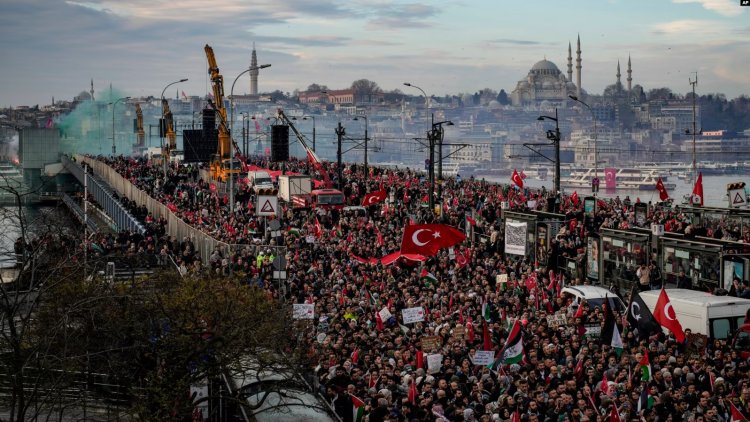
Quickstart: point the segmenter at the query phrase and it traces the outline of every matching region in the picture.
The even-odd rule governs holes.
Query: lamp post
[[[302,118],[303,120],[312,119],[313,124],[312,137],[312,148],[313,152],[316,152],[316,124],[315,117],[310,115],[304,115]]]
[[[426,116],[426,121],[429,115],[430,103],[430,102],[429,98],[424,90],[418,86],[412,84],[408,82],[404,82],[403,85],[409,87],[415,88],[422,92],[425,98]]]
[[[589,105],[575,96],[569,94],[569,98],[585,106],[591,113],[593,122],[594,130],[594,179],[592,182],[592,189],[594,196],[597,196],[598,190],[599,181],[598,174],[598,142],[597,123],[594,111]]]
[[[357,116],[352,119],[358,122],[359,118],[365,119],[364,149],[364,180],[366,185],[368,178],[368,118],[365,114],[361,116]]]
[[[443,124],[450,126],[454,125],[452,121],[446,120],[447,121],[433,122],[432,125],[432,129],[428,135],[428,137],[430,148],[430,158],[431,162],[430,167],[430,192],[429,201],[431,209],[434,211],[434,201],[433,196],[435,180],[434,167],[434,151],[436,142],[439,146],[438,177],[442,181],[442,148],[444,133]],[[438,185],[438,196],[442,199],[442,183]]]
[[[242,120],[242,135],[243,155],[247,156],[249,147],[249,122],[250,116],[249,112],[241,112]],[[247,128],[246,126],[247,123]]]
[[[238,79],[244,74],[256,70],[267,68],[271,66],[270,63],[258,66],[252,66],[237,75],[233,82],[230,92],[230,126],[229,124],[230,135],[233,139],[233,129],[234,121],[233,117],[234,113],[234,99],[233,90]],[[229,178],[230,200],[230,213],[234,213],[234,159],[232,154],[230,154],[230,174]]]
[[[558,112],[556,107],[555,110],[555,117],[543,115],[544,116],[539,116],[537,120],[542,121],[546,119],[551,120],[555,122],[555,131],[548,130],[546,134],[547,138],[553,142],[555,149],[555,176],[554,185],[555,195],[559,195],[560,191],[560,133],[558,119]]]
[[[120,98],[113,102],[108,103],[113,106],[112,107],[112,152],[113,158],[116,154],[115,131],[115,105],[121,101],[125,101],[130,99],[131,97],[127,96],[129,97],[124,97]]]

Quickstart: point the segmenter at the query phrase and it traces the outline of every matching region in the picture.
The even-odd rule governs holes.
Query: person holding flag
[[[653,315],[656,322],[673,333],[678,343],[685,343],[685,336],[681,325],[676,316],[675,311],[668,296],[665,289],[662,289],[656,304],[654,313]]]

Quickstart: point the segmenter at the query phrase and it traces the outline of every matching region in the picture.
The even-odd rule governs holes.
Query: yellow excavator
[[[166,140],[165,144],[163,147],[163,158],[165,163],[170,163],[170,155],[172,151],[176,149],[176,135],[174,129],[173,115],[169,107],[167,99],[162,98],[162,113],[164,117],[164,128]]]
[[[241,163],[231,167],[232,159],[232,142],[230,131],[228,127],[227,113],[224,103],[223,78],[219,71],[212,47],[206,44],[204,48],[208,62],[208,70],[212,84],[213,98],[213,102],[209,104],[215,109],[218,122],[218,146],[217,153],[212,156],[212,160],[210,168],[211,176],[214,180],[225,182],[229,179],[230,174],[240,172]]]
[[[145,133],[143,123],[143,115],[142,110],[139,103],[136,103],[136,124],[137,142],[134,149],[136,151],[142,151],[145,146]]]

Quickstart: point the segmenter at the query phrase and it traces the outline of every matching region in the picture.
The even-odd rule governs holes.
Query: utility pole
[[[345,136],[345,128],[341,124],[341,122],[339,122],[335,132],[337,136],[337,166],[338,182],[338,186],[339,190],[343,190],[343,179],[342,156],[342,144],[343,136]]]
[[[429,184],[428,201],[431,213],[435,212],[434,211],[434,194],[433,196],[435,181],[435,162],[434,158],[435,152],[436,130],[433,124],[431,131],[427,133],[429,145],[429,162],[428,176]]]
[[[696,96],[695,89],[698,82],[698,76],[696,71],[695,75],[695,79],[689,78],[689,82],[692,86],[692,115],[693,119],[692,124],[692,160],[693,180],[693,184],[695,184],[697,180],[697,174],[696,151],[696,134],[697,130],[696,123]]]

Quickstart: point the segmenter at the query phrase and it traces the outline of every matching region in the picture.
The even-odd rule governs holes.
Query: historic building
[[[580,37],[577,42],[576,77],[578,83],[572,83],[572,50],[569,42],[568,55],[567,78],[554,63],[545,59],[534,64],[525,79],[519,81],[511,94],[511,101],[514,106],[520,106],[536,104],[546,101],[555,104],[563,104],[567,99],[569,95],[581,96],[581,62]]]

